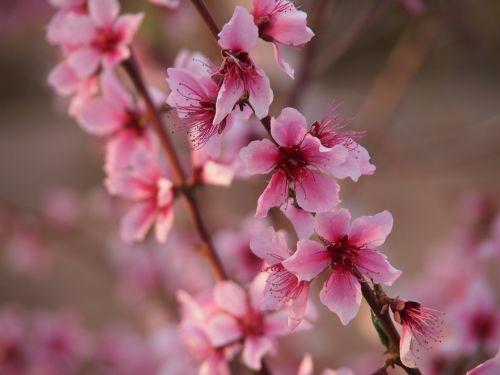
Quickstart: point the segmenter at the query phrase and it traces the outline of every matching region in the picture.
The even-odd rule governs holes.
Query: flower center
[[[263,314],[259,312],[253,311],[243,318],[240,323],[245,336],[262,336],[264,333]]]
[[[107,29],[99,29],[97,35],[93,42],[93,46],[98,50],[103,53],[109,53],[115,50],[116,47],[120,40],[120,35],[113,30],[109,28]]]
[[[304,155],[299,145],[291,147],[280,147],[280,158],[277,167],[284,172],[288,180],[296,180],[304,170],[309,164]]]
[[[355,263],[355,259],[359,250],[359,248],[349,245],[348,235],[344,235],[335,243],[329,243],[326,250],[330,253],[332,267],[340,267],[351,270]]]
[[[486,313],[482,313],[475,316],[472,321],[471,327],[474,334],[478,339],[483,340],[487,339],[491,334],[494,330],[494,323],[493,318],[490,314]]]

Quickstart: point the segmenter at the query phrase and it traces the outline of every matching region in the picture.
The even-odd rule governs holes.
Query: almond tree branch
[[[144,100],[151,119],[151,123],[160,141],[162,148],[166,155],[174,176],[174,181],[180,188],[185,206],[195,226],[203,245],[201,252],[209,265],[216,279],[220,281],[228,279],[227,275],[218,256],[209,232],[203,220],[198,203],[189,185],[176,152],[173,146],[162,119],[147,89],[138,65],[133,55],[121,64],[139,93]]]

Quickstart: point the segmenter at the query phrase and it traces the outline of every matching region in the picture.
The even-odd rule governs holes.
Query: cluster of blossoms
[[[255,217],[264,221],[271,208],[279,207],[292,223],[299,239],[295,251],[290,251],[285,233],[265,224],[245,224],[247,235],[220,234],[215,241],[226,254],[237,251],[230,267],[240,283],[220,277],[213,289],[199,293],[195,298],[183,290],[176,293],[182,309],[180,335],[197,361],[199,374],[230,374],[230,362],[241,352],[245,366],[254,370],[262,370],[264,356],[277,352],[277,337],[310,327],[315,315],[309,300],[310,284],[324,272],[329,273],[318,297],[346,325],[357,315],[363,295],[368,292],[376,300],[373,312],[401,325],[401,340],[388,346],[391,357],[386,366],[416,367],[418,347],[428,348],[441,339],[440,314],[416,302],[387,297],[380,285],[391,285],[402,275],[378,249],[392,230],[393,218],[388,211],[351,220],[351,213],[341,206],[339,180],[349,178],[354,181],[375,171],[367,151],[358,142],[364,133],[343,130],[347,122],[333,111],[311,125],[296,108],[287,107],[276,117],[269,116],[269,110],[274,96],[267,74],[254,63],[250,54],[260,39],[273,44],[277,65],[293,79],[293,69],[282,57],[280,46],[298,47],[307,43],[315,35],[306,25],[306,15],[287,0],[254,0],[252,12],[239,5],[217,36],[223,62],[216,66],[201,54],[183,51],[167,71],[168,95],[135,84],[141,79],[132,56],[130,44],[143,18],[143,14],[121,15],[118,0],[67,0],[57,2],[58,11],[49,25],[48,39],[61,48],[62,60],[50,74],[49,81],[59,93],[72,96],[69,112],[87,133],[106,138],[105,185],[109,193],[129,201],[134,205],[122,219],[120,234],[125,242],[144,241],[153,226],[157,242],[166,242],[174,222],[174,205],[178,197],[185,196],[189,204],[193,187],[205,184],[228,186],[235,177],[246,177],[257,174],[273,174],[258,200]],[[161,130],[160,110],[166,104],[186,130],[192,145],[190,177],[186,178]],[[136,98],[121,84],[117,70],[121,64],[141,94]],[[156,277],[146,283],[165,284],[154,260],[145,260],[145,274],[154,273]],[[307,356],[298,373],[312,373],[312,362]],[[262,139],[255,127],[261,121],[270,137]],[[177,1],[152,1],[174,7]],[[475,316],[476,311],[461,313]],[[350,370],[344,369],[337,372],[347,374]]]

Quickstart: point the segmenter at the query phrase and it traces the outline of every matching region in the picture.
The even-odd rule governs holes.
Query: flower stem
[[[227,275],[218,256],[209,232],[203,220],[198,203],[190,187],[187,182],[186,176],[183,170],[179,159],[168,134],[165,129],[163,121],[147,89],[138,65],[133,55],[121,64],[144,101],[150,116],[152,126],[157,134],[163,149],[166,155],[174,176],[175,183],[180,186],[183,194],[183,200],[203,244],[201,252],[209,265],[216,279],[220,281],[228,279]]]
[[[198,12],[203,19],[205,23],[209,29],[212,36],[217,43],[218,39],[218,35],[220,31],[219,27],[215,21],[209,9],[203,0],[191,0],[191,2]]]
[[[402,363],[399,358],[399,348],[400,336],[391,318],[390,317],[388,309],[383,310],[380,302],[368,282],[364,281],[362,275],[357,275],[360,282],[363,296],[376,316],[378,318],[388,337],[390,342],[389,350],[397,355],[398,358],[394,362],[408,374],[413,375],[421,375],[419,368],[409,368]]]

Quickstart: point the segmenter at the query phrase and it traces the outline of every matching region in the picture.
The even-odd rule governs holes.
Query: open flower
[[[262,311],[260,306],[262,302],[266,278],[266,274],[259,274],[250,285],[248,292],[232,281],[219,282],[215,287],[213,296],[215,305],[221,310],[208,321],[208,328],[212,342],[217,346],[223,346],[233,342],[243,341],[243,350],[242,354],[244,363],[253,370],[260,370],[262,358],[267,354],[273,354],[276,350],[276,337],[291,333],[286,324],[286,311],[282,310],[276,312],[266,313]],[[302,324],[301,328],[307,328],[307,325]]]
[[[255,23],[258,27],[260,37],[265,40],[273,43],[276,61],[282,70],[292,78],[294,78],[294,70],[283,59],[279,48],[279,44],[292,47],[301,46],[308,42],[315,35],[307,25],[307,13],[297,10],[293,3],[287,0],[253,0],[253,14]]]
[[[433,343],[440,342],[442,337],[440,312],[438,311],[423,307],[420,303],[412,301],[407,301],[397,300],[390,304],[393,312],[395,321],[402,325],[402,329],[400,343],[400,357],[403,364],[409,367],[416,367],[417,353],[420,347],[430,349]]]
[[[244,7],[237,6],[231,19],[222,29],[219,35],[219,44],[223,49],[224,60],[218,74],[222,76],[216,102],[216,111],[213,123],[220,124],[233,110],[238,103],[241,107],[248,102],[256,116],[261,119],[268,115],[269,107],[273,99],[273,93],[271,89],[269,80],[264,72],[255,66],[249,55],[250,50],[254,48],[258,39],[258,28],[254,23],[252,17]]]
[[[393,220],[391,214],[387,211],[371,216],[358,217],[350,224],[351,215],[346,209],[331,213],[321,213],[316,215],[315,227],[316,233],[320,238],[321,243],[310,240],[303,239],[298,242],[296,252],[289,258],[283,262],[284,267],[297,275],[299,280],[310,281],[328,267],[332,271],[330,276],[324,285],[320,293],[320,299],[330,310],[337,314],[344,325],[348,324],[358,312],[361,301],[361,288],[360,283],[364,277],[371,279],[376,283],[390,285],[400,276],[401,272],[390,265],[385,255],[374,249],[381,246],[392,229]]]
[[[297,277],[283,266],[282,262],[290,257],[290,252],[286,242],[285,233],[281,231],[275,232],[272,227],[267,227],[254,235],[250,243],[251,250],[260,258],[265,260],[268,266],[266,270],[269,274],[264,292],[264,298],[262,302],[262,308],[268,310],[273,310],[288,309],[288,325],[290,329],[295,329],[301,322],[304,317],[308,303],[309,281],[300,281]]]
[[[318,139],[307,133],[307,125],[305,117],[294,108],[284,108],[278,118],[271,118],[271,133],[274,143],[267,139],[252,142],[239,153],[245,165],[249,174],[264,174],[273,171],[274,173],[268,185],[259,198],[255,217],[265,217],[270,208],[282,205],[287,201],[290,187],[294,189],[296,201],[302,209],[312,212],[322,212],[334,210],[339,201],[339,187],[334,178],[324,173],[333,165],[337,156],[334,150],[320,151],[321,144]]]
[[[130,44],[138,29],[143,19],[143,13],[119,15],[120,7],[118,0],[88,0],[87,4],[88,10],[88,15],[74,16],[72,22],[65,23],[74,32],[67,32],[66,34],[78,35],[78,46],[69,53],[67,61],[81,79],[86,78],[95,73],[101,64],[107,67],[115,65],[130,57]]]
[[[101,91],[102,95],[91,98],[81,106],[76,115],[81,127],[91,134],[101,136],[111,136],[107,144],[105,169],[109,171],[125,167],[129,162],[136,148],[141,147],[148,149],[154,148],[154,140],[151,130],[147,128],[149,120],[143,100],[136,101],[124,88],[111,69],[106,69],[100,76]],[[157,90],[150,89],[155,102],[159,106],[164,98]]]
[[[130,164],[127,168],[111,171],[108,176],[105,183],[110,193],[129,199],[135,203],[134,207],[121,219],[121,237],[125,242],[139,241],[144,239],[151,226],[155,225],[155,231],[156,239],[160,242],[165,242],[172,225],[174,217],[173,207],[175,195],[174,187],[167,170],[162,164],[156,151],[146,150],[139,147],[131,158]]]

